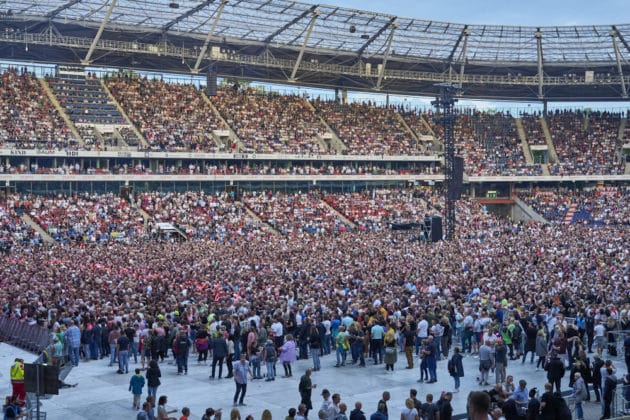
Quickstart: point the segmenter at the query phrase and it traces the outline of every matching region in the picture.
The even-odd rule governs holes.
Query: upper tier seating
[[[127,122],[121,114],[118,109],[110,100],[98,79],[90,74],[86,76],[74,75],[65,75],[47,79],[56,96],[73,123],[121,125],[127,124]]]
[[[223,88],[218,91],[217,95],[211,98],[216,107],[243,143],[247,153],[308,153],[317,154],[323,151],[317,140],[317,136],[321,136],[328,131],[303,98],[296,95],[281,95],[274,93],[261,93],[250,87],[243,89]]]
[[[150,80],[146,78],[122,77],[107,78],[105,82],[113,95],[120,103],[131,120],[139,129],[148,142],[151,150],[164,151],[202,151],[217,152],[219,148],[213,138],[213,131],[226,128],[204,101],[200,93],[195,86],[167,83],[161,80]]]
[[[1,76],[0,89],[0,142],[18,148],[60,150],[77,149],[78,143],[34,75],[25,71],[19,72],[15,69],[4,70]]]
[[[346,153],[356,155],[418,155],[427,154],[426,150],[417,143],[403,125],[393,109],[377,106],[368,102],[361,103],[355,102],[342,105],[335,101],[325,101],[317,99],[312,102],[318,112],[336,133],[348,148]]]
[[[558,164],[550,165],[550,171],[551,175],[604,174],[623,174],[624,168],[621,162],[614,162],[619,147],[618,132],[621,118],[620,114],[604,112],[591,112],[587,114],[583,112],[563,111],[557,111],[546,116],[552,138],[559,160]]]

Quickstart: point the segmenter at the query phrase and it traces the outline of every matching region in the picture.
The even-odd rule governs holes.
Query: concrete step
[[[125,111],[120,104],[113,95],[102,79],[101,78],[100,83],[110,100],[116,107],[121,114],[123,116],[138,139],[140,144],[145,148],[149,148],[149,144],[137,127],[133,123]]]
[[[55,242],[53,238],[36,222],[27,214],[23,214],[21,217],[22,220],[34,229],[40,234],[40,236],[44,242],[51,243]]]
[[[57,98],[54,94],[50,86],[47,81],[43,78],[38,78],[38,81],[55,108],[62,118],[74,136],[81,145],[84,146],[84,142],[81,136],[76,127],[72,122]]]
[[[526,163],[530,165],[534,164],[532,155],[531,150],[528,143],[526,138],[526,134],[523,126],[521,118],[515,118],[515,122],[517,129],[517,131],[521,144]]]
[[[346,224],[352,228],[352,229],[356,229],[357,225],[340,212],[325,201],[322,199],[319,200],[324,204],[325,208],[326,207],[338,217]]]
[[[230,133],[230,139],[237,144],[238,151],[242,151],[245,150],[245,146],[241,140],[236,133],[223,117],[204,91],[201,91],[201,95],[204,101],[210,108],[217,117],[222,121],[224,125]],[[227,144],[221,144],[220,140],[213,138],[216,145],[221,148],[222,146],[224,150],[230,150]]]

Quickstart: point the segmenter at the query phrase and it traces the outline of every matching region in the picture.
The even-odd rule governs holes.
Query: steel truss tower
[[[455,93],[459,89],[459,85],[450,83],[443,83],[435,85],[440,89],[440,94],[431,104],[436,108],[437,116],[433,119],[437,123],[442,124],[444,131],[444,135],[443,140],[445,152],[444,160],[445,172],[445,218],[444,222],[445,228],[445,239],[449,241],[453,240],[455,231],[455,203],[458,198],[461,191],[461,185],[458,185],[455,172],[455,158],[454,127],[455,119],[454,106],[457,101],[454,97]]]

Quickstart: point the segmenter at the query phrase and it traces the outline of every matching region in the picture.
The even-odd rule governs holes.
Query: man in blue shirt
[[[233,402],[234,406],[236,406],[238,400],[238,405],[245,406],[244,400],[245,394],[246,396],[248,374],[252,375],[251,374],[249,363],[246,359],[246,353],[244,352],[240,354],[240,361],[234,365],[233,370],[233,375],[236,387]],[[238,398],[240,393],[240,399]]]
[[[509,398],[514,400],[517,406],[519,413],[526,411],[529,401],[529,392],[526,386],[527,384],[525,380],[521,379],[518,387]]]
[[[382,363],[383,355],[382,356],[383,342],[384,330],[377,320],[370,330],[371,340],[371,346],[372,356],[375,364]]]
[[[64,334],[65,339],[65,343],[67,343],[68,349],[69,358],[73,366],[77,367],[79,363],[80,356],[81,336],[81,332],[75,321],[71,319],[70,326]]]
[[[429,371],[429,381],[426,383],[433,383],[437,382],[437,364],[436,366],[437,349],[435,345],[433,336],[429,335],[425,348],[421,351],[424,356],[427,363],[427,367]]]

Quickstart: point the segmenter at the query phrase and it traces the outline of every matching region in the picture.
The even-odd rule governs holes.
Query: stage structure
[[[445,232],[444,239],[449,241],[454,238],[455,228],[455,202],[461,197],[462,183],[462,166],[455,155],[454,132],[454,123],[456,117],[454,113],[454,106],[457,101],[454,96],[459,88],[458,84],[445,83],[441,83],[436,86],[440,88],[440,95],[431,103],[436,109],[437,116],[433,119],[437,124],[441,124],[443,127],[444,136],[443,140],[445,153],[444,158],[445,182],[445,207],[444,216]]]

